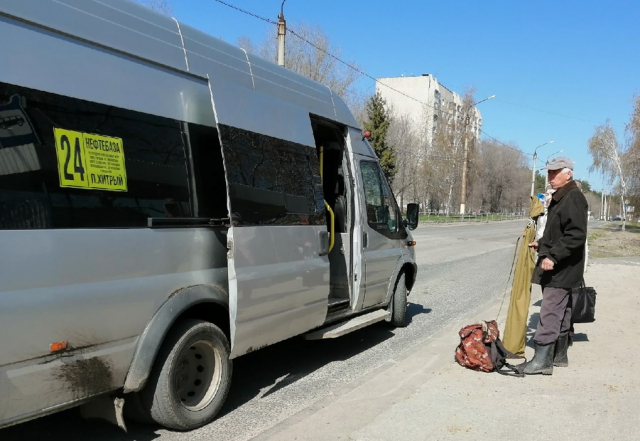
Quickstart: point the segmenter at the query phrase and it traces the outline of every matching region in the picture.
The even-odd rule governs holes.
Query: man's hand
[[[541,269],[545,271],[549,271],[554,269],[554,262],[550,259],[545,257],[542,261],[540,267],[541,265]]]
[[[538,248],[538,242],[536,241],[534,241],[528,244],[529,247],[534,249],[537,250]]]

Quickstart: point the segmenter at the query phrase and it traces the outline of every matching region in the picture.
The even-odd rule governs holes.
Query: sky
[[[624,129],[632,111],[634,97],[640,95],[640,2],[633,0],[549,0],[527,1],[523,0],[395,1],[373,0],[284,0],[284,14],[289,26],[304,23],[319,26],[334,44],[342,49],[341,59],[357,64],[364,72],[376,78],[430,74],[449,89],[462,95],[470,86],[475,88],[477,101],[496,94],[495,99],[479,104],[485,133],[503,142],[513,142],[531,158],[536,147],[549,141],[555,142],[538,148],[537,168],[542,167],[549,156],[567,156],[575,162],[574,178],[588,181],[594,190],[607,189],[598,172],[589,173],[591,158],[588,152],[588,141],[597,126],[609,120],[623,143]],[[180,21],[233,44],[241,37],[248,37],[255,42],[261,42],[271,33],[276,44],[274,26],[213,0],[170,0],[174,16]],[[227,3],[276,22],[282,0],[223,0]],[[366,95],[375,92],[375,81],[365,78],[356,83]]]

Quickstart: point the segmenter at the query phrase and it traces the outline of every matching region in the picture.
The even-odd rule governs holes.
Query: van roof
[[[127,0],[32,0],[26,1],[0,0],[0,14],[67,36],[90,43],[102,49],[106,49],[192,76],[234,88],[238,87],[252,90],[268,97],[307,109],[310,113],[354,127],[359,127],[357,122],[342,99],[325,86],[287,69],[248,53],[241,49],[166,16]]]

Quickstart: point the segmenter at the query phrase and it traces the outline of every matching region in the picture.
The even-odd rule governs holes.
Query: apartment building
[[[419,76],[407,76],[383,78],[377,78],[376,90],[386,101],[389,107],[397,117],[406,116],[413,122],[415,131],[429,144],[433,141],[433,134],[444,124],[452,125],[465,123],[466,119],[464,112],[462,97],[441,84],[433,75],[423,74]],[[469,118],[467,128],[469,136],[479,140],[482,120],[480,111],[475,107],[468,110]]]

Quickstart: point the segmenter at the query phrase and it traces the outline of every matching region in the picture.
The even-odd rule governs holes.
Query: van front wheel
[[[168,428],[180,430],[191,430],[211,422],[224,403],[230,387],[232,371],[232,363],[230,359],[230,346],[224,333],[216,326],[206,321],[189,319],[177,323],[168,334],[159,352],[147,385],[142,392],[142,400],[152,419],[159,424]]]
[[[408,325],[407,312],[407,291],[404,271],[398,278],[394,291],[392,302],[392,311],[390,323],[396,327],[405,327]]]

